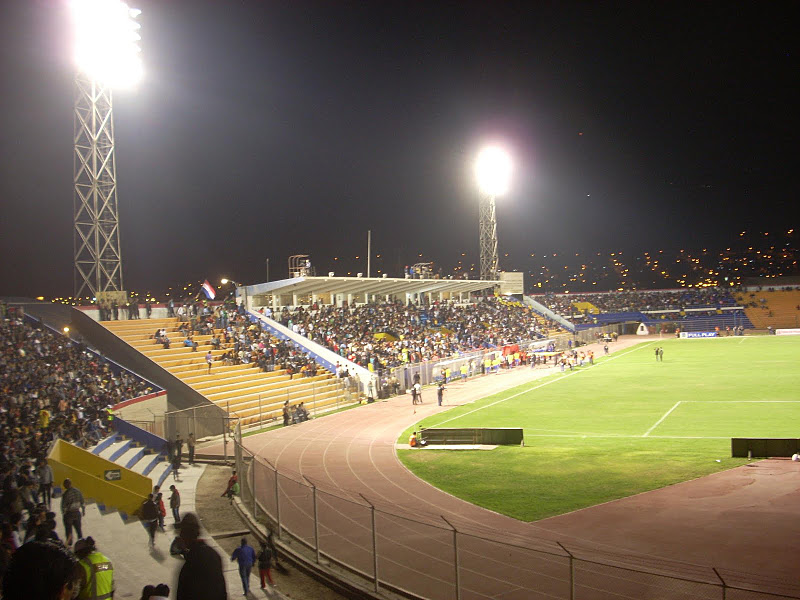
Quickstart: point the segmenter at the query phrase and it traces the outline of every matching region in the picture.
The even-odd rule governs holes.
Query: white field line
[[[682,401],[679,401],[668,411],[649,429],[640,437],[646,437],[659,425],[680,405]]]
[[[708,401],[696,400],[685,400],[679,402],[688,403],[800,403],[800,400],[791,401],[771,400],[712,400]]]
[[[440,422],[430,427],[439,427],[444,424],[482,410],[507,401],[555,382],[561,381],[571,376],[576,375],[589,369],[596,368],[605,364],[617,358],[628,354],[634,351],[655,343],[656,340],[642,344],[638,344],[627,351],[617,354],[612,355],[603,361],[578,371],[573,371],[562,376],[526,389],[509,397],[500,399],[484,406],[479,407],[462,414]]]

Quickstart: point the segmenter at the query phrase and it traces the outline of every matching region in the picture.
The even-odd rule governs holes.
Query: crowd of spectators
[[[546,333],[535,313],[523,305],[496,298],[490,298],[461,306],[446,302],[422,305],[387,302],[341,307],[313,305],[309,308],[286,309],[272,316],[294,331],[326,347],[352,362],[374,370],[427,360],[438,360],[468,351],[501,346],[544,337]]]
[[[57,437],[84,447],[99,441],[108,433],[108,407],[122,401],[140,396],[152,391],[148,383],[124,371],[115,374],[108,363],[79,344],[36,324],[27,323],[22,315],[0,305],[0,423],[0,521],[3,530],[1,552],[12,553],[25,541],[39,538],[56,540],[54,515],[48,512],[53,474],[44,460],[50,445]]]
[[[546,294],[543,302],[540,297],[540,302],[555,312],[565,316],[578,315],[582,312],[573,305],[577,303],[590,303],[604,313],[667,310],[681,310],[689,308],[705,308],[714,309],[737,305],[736,301],[728,289],[714,287],[706,288],[675,290],[631,291],[583,294]]]

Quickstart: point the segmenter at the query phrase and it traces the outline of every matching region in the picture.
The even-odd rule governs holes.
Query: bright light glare
[[[224,279],[221,279],[221,284],[225,285],[230,281],[226,278],[222,278]]]
[[[491,196],[497,196],[505,194],[509,190],[512,168],[512,163],[509,154],[501,148],[496,146],[485,147],[479,154],[475,166],[475,171],[479,187],[482,192]]]
[[[122,0],[71,0],[71,8],[75,37],[75,58],[78,69],[94,80],[109,86],[117,88],[131,87],[141,80],[143,72],[138,43],[141,38],[138,33],[140,26],[134,19],[142,12],[137,9],[131,9]]]

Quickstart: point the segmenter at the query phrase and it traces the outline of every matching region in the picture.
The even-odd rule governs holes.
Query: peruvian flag
[[[205,294],[209,300],[214,300],[216,296],[216,292],[208,280],[205,280],[202,285],[202,289]]]

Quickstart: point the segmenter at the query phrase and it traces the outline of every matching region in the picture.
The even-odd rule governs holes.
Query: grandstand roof
[[[449,292],[475,292],[496,286],[501,282],[493,280],[426,279],[425,279],[345,277],[304,276],[260,284],[245,286],[247,296],[270,294],[296,294],[300,295],[313,294],[363,294],[388,295]]]

